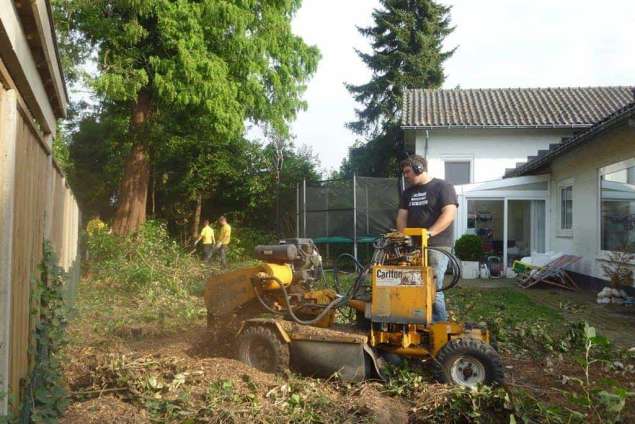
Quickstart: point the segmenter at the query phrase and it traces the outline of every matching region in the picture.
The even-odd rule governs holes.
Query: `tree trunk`
[[[146,209],[150,172],[150,163],[144,138],[144,129],[151,112],[151,100],[147,93],[141,92],[134,106],[131,118],[131,125],[130,132],[134,140],[134,144],[124,166],[124,174],[120,185],[118,206],[112,228],[115,234],[126,235],[137,231],[146,219]]]
[[[195,240],[198,238],[200,222],[202,207],[202,196],[200,193],[197,197],[196,202],[196,207],[194,213],[192,229],[192,239]]]

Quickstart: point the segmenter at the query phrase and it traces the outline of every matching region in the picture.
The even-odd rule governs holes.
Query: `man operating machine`
[[[450,252],[453,244],[453,225],[458,205],[457,197],[453,186],[443,180],[431,177],[427,171],[427,161],[424,157],[417,155],[412,155],[400,163],[404,177],[410,185],[402,194],[396,222],[397,230],[402,233],[406,227],[417,228],[427,228],[429,237],[428,245]],[[437,251],[431,251],[429,258],[430,264],[435,270],[437,289],[442,289],[449,257]],[[443,291],[438,291],[433,309],[433,321],[447,321],[448,317]]]

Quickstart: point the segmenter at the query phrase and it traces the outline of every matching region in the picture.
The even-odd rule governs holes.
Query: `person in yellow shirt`
[[[199,243],[202,239],[203,243],[203,260],[208,263],[211,258],[214,250],[215,240],[214,231],[209,224],[209,220],[205,219],[204,222],[204,226],[201,231],[199,238],[196,240],[195,245]]]
[[[221,264],[223,267],[227,266],[226,253],[231,240],[231,226],[227,222],[226,216],[221,216],[218,221],[220,225],[219,235],[214,252],[214,253],[218,252],[220,257]]]

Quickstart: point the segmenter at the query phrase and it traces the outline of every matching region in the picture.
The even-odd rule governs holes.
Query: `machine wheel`
[[[238,343],[238,359],[243,362],[255,368],[265,372],[276,373],[281,373],[289,369],[290,356],[289,351],[289,347],[285,342],[281,340],[276,332],[270,328],[262,326],[252,326],[244,330],[240,336]]]
[[[504,383],[504,372],[498,353],[489,345],[478,340],[467,339],[455,339],[448,342],[439,352],[436,357],[435,377],[439,382],[474,388],[479,384],[490,385],[495,385]]]

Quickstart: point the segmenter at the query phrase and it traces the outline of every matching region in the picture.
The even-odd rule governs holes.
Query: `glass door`
[[[504,250],[504,228],[505,224],[504,199],[468,199],[467,206],[467,234],[473,234],[481,238],[484,252],[484,258],[492,276],[501,276],[504,272],[503,266]]]
[[[545,229],[546,225],[545,208],[545,200],[521,200],[509,199],[507,202],[507,224],[506,263],[510,268],[515,260],[519,260],[523,257],[530,256],[534,253],[545,253]]]

